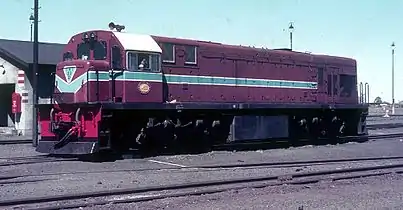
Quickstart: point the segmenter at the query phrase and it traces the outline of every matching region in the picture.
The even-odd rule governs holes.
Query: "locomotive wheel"
[[[175,128],[175,133],[177,141],[178,149],[179,151],[183,152],[188,151],[191,147],[192,149],[192,139],[190,139],[188,138],[192,136],[191,135],[193,128],[193,122],[191,121],[185,121],[185,119],[178,119]]]
[[[216,144],[220,142],[221,123],[220,120],[214,120],[211,125],[211,128],[209,132],[209,139],[210,143],[208,144],[212,145]]]
[[[319,139],[321,136],[320,124],[321,122],[319,117],[313,117],[311,120],[311,122],[309,132],[311,137],[314,144],[316,144],[320,143],[319,140]]]
[[[175,125],[169,117],[162,122],[162,131],[160,135],[160,137],[162,141],[162,145],[163,149],[165,149],[169,151],[173,150],[175,145]]]
[[[339,131],[340,127],[340,121],[338,117],[334,115],[333,115],[330,120],[329,127],[329,140],[331,144],[335,144],[339,143],[339,138],[338,138],[340,135]]]
[[[205,132],[206,128],[204,122],[204,120],[199,119],[195,121],[192,133],[192,137],[190,137],[194,147],[191,148],[193,152],[203,152],[205,149],[205,141],[204,143],[205,137]]]
[[[298,126],[299,130],[298,128],[299,133],[298,137],[301,138],[308,138],[309,136],[309,126],[307,122],[306,118],[304,118],[300,119],[297,123],[298,123]]]

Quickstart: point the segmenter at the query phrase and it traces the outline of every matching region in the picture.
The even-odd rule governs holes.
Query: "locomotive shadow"
[[[217,145],[212,151],[249,151],[264,150],[281,149],[294,148],[308,146],[315,146],[336,145],[350,143],[363,143],[369,140],[367,136],[363,137],[349,138],[335,138],[331,139],[311,140],[306,140],[297,142],[283,141],[273,141],[261,140],[255,141],[251,143],[232,144],[224,145]]]
[[[210,152],[219,151],[235,152],[240,151],[254,151],[265,150],[280,149],[295,148],[307,146],[317,146],[334,145],[350,143],[363,143],[368,141],[368,136],[361,136],[363,137],[345,138],[324,139],[318,140],[307,140],[298,142],[278,141],[256,140],[252,142],[236,144],[237,143],[231,143],[220,145],[215,145],[211,148],[206,148],[203,150],[188,150],[184,151],[172,150],[167,149],[158,151],[147,151],[131,150],[123,152],[108,152],[104,151],[100,153],[93,154],[87,155],[76,156],[80,161],[87,162],[114,162],[119,160],[130,159],[137,159],[157,157],[165,156],[184,155],[194,155],[205,154]],[[72,157],[70,154],[64,157]]]

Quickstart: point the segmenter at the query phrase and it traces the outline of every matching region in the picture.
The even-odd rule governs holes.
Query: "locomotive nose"
[[[82,85],[86,82],[87,78],[85,75],[86,71],[83,65],[78,64],[74,62],[67,62],[66,64],[58,66],[55,77],[55,89],[54,93],[58,95],[59,100],[63,100],[63,102],[68,102],[73,100],[72,95],[77,93],[81,89]]]

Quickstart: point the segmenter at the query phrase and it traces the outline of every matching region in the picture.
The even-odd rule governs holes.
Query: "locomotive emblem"
[[[70,84],[74,75],[76,71],[76,67],[74,66],[67,66],[63,68],[64,73],[67,83]]]
[[[138,84],[138,88],[141,94],[148,94],[150,91],[150,85],[146,82],[141,82]]]

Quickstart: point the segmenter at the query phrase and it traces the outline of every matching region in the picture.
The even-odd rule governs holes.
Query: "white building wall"
[[[15,92],[19,93],[22,97],[21,109],[21,113],[17,116],[16,121],[14,128],[18,131],[16,132],[25,135],[32,135],[32,87],[28,79],[23,70],[16,67],[2,58],[0,56],[0,84],[15,84]],[[11,100],[9,103],[11,104]]]
[[[0,84],[16,84],[17,82],[17,78],[18,70],[20,70],[2,58],[0,56]]]
[[[33,91],[32,86],[27,76],[28,75],[24,75],[25,80],[24,81],[24,86],[22,94],[22,101],[24,106],[25,107],[21,109],[25,112],[24,117],[24,121],[20,120],[22,121],[20,122],[24,124],[23,135],[28,136],[32,136],[32,128],[33,112],[32,114],[33,106]]]

